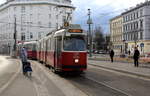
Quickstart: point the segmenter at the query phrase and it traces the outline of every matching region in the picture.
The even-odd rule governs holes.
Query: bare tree
[[[105,42],[105,40],[102,28],[99,26],[100,27],[96,27],[94,31],[94,35],[93,40],[96,48],[94,49],[99,50],[105,49],[104,48],[104,46],[103,46]]]

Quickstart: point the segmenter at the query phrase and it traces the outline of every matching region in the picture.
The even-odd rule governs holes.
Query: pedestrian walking
[[[134,66],[137,67],[139,66],[139,62],[138,61],[140,54],[139,49],[138,51],[137,47],[135,47],[134,54],[133,59],[134,57]]]
[[[27,59],[27,51],[25,47],[22,47],[20,51],[20,57],[22,64],[22,68],[23,74],[25,74],[24,67],[25,63],[26,65]]]
[[[131,52],[129,49],[128,54],[130,57]]]
[[[110,54],[111,62],[113,62],[114,53],[113,49],[111,49]]]

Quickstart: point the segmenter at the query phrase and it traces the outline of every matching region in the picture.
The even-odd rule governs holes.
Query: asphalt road
[[[40,64],[35,61],[31,61],[33,70],[32,78],[29,78],[23,75],[21,71],[20,71],[15,80],[11,83],[7,89],[0,94],[0,96],[149,96],[150,92],[149,90],[150,88],[150,80],[146,80],[138,78],[136,78],[117,72],[110,71],[99,67],[89,65],[87,71],[80,75],[76,73],[64,73],[59,75],[57,74],[52,73],[51,70],[50,70],[43,65]],[[0,60],[0,62],[13,62],[13,60],[7,59]],[[10,68],[10,67],[4,67],[3,66],[3,70],[5,70],[4,68]],[[11,67],[12,68],[17,68],[12,66]],[[8,63],[8,65],[10,64],[14,64]],[[18,68],[20,68],[19,65]]]
[[[112,71],[106,70],[102,68],[97,67],[89,65],[88,68],[88,70],[83,74],[79,76],[73,77],[71,76],[67,77],[68,80],[76,86],[86,93],[90,96],[150,96],[150,90],[149,92],[150,86],[150,80],[144,80],[139,78],[135,78],[118,72],[114,72]]]
[[[59,76],[56,74],[52,73],[49,69],[34,61],[31,61],[33,70],[32,77],[30,78],[26,76],[23,75],[21,71],[18,74],[15,80],[1,93],[0,92],[0,96],[87,96],[86,94],[81,91],[77,88],[75,87],[63,78]],[[19,68],[21,68],[20,66]]]
[[[8,83],[8,81],[15,75],[13,74],[17,74],[16,73],[19,69],[20,66],[18,62],[16,61],[18,60],[14,60],[10,58],[7,56],[0,56],[0,92],[2,90],[4,85],[7,83]]]

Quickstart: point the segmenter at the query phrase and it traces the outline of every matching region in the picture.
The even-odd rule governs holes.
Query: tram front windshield
[[[85,51],[86,50],[86,46],[84,37],[82,36],[74,36],[70,37],[66,37],[65,36],[64,41],[63,48],[64,46],[64,51]]]

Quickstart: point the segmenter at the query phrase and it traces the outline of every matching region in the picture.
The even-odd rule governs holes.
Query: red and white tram
[[[82,71],[86,70],[87,66],[87,58],[86,45],[85,36],[86,38],[86,33],[81,29],[80,25],[73,25],[73,24],[65,28],[61,29],[55,32],[53,32],[46,37],[40,40],[39,39],[38,46],[38,60],[43,62],[47,65],[51,67],[54,71]]]

